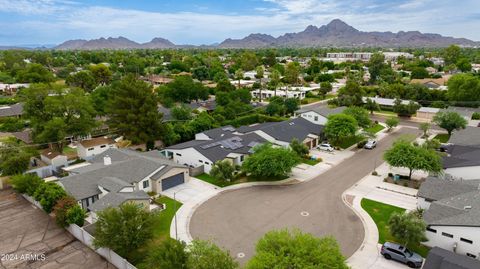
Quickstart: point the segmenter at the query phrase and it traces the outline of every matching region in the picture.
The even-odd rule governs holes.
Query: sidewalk
[[[376,225],[369,215],[361,206],[361,200],[365,198],[392,205],[410,210],[416,209],[416,195],[418,190],[413,189],[389,183],[383,182],[383,179],[387,176],[388,172],[400,172],[402,169],[392,169],[385,162],[376,169],[378,176],[368,175],[344,193],[343,197],[346,204],[351,207],[354,212],[359,216],[363,223],[365,231],[365,237],[362,245],[346,262],[354,269],[397,269],[405,268],[405,265],[394,261],[384,259],[380,254],[380,250],[381,246],[378,242],[378,230]],[[419,173],[414,176],[423,176]]]

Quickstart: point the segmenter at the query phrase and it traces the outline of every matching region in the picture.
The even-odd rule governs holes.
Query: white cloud
[[[10,12],[29,15],[34,14],[42,15],[53,14],[57,12],[65,11],[71,7],[77,5],[78,3],[72,1],[64,0],[0,0],[0,11],[5,12]]]

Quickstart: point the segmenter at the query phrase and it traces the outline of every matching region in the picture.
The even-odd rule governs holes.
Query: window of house
[[[473,244],[473,241],[468,239],[462,238],[460,238],[460,241],[465,242],[471,244]]]
[[[477,256],[470,253],[466,253],[466,256],[470,257],[475,259],[476,257]]]
[[[315,116],[314,119],[314,121],[318,121],[318,116]]]
[[[88,151],[90,151],[94,150],[94,148],[88,148]]]
[[[246,156],[242,155],[240,157],[240,161],[243,162],[244,161],[244,157]]]
[[[182,154],[178,153],[175,154],[178,156],[182,156]]]
[[[442,232],[442,235],[446,237],[453,238],[453,235],[448,233]]]
[[[105,148],[107,146],[105,145],[101,145],[100,148]]]
[[[149,186],[149,181],[147,180],[145,181],[143,181],[143,188],[148,188]]]
[[[437,233],[437,230],[433,229],[434,228],[427,227],[426,230],[433,233]]]
[[[203,163],[203,161],[201,160],[198,161],[201,163]]]

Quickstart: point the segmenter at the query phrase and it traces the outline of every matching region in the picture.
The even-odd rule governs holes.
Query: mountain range
[[[417,31],[401,31],[396,33],[390,32],[366,32],[360,31],[338,19],[336,19],[325,25],[319,27],[310,25],[303,31],[295,33],[287,33],[278,37],[274,37],[266,34],[251,34],[244,38],[240,39],[227,39],[218,44],[199,47],[212,48],[246,48],[303,47],[445,47],[454,44],[463,46],[474,47],[480,46],[480,42],[476,42],[465,38],[460,38],[446,37],[438,34],[424,33]],[[73,50],[77,49],[84,50],[109,49],[157,49],[178,48],[197,47],[190,45],[177,45],[166,39],[157,37],[146,43],[138,43],[123,37],[114,38],[110,37],[97,39],[87,40],[80,39],[67,41],[54,48],[61,50]]]

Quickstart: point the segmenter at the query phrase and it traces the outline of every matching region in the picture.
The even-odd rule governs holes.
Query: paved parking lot
[[[86,268],[116,268],[105,260],[89,248],[77,240],[62,228],[59,228],[51,217],[41,210],[32,205],[22,197],[18,195],[11,190],[0,190],[0,253],[1,257],[0,266],[1,269],[20,268],[32,269],[37,268],[47,269],[60,268],[71,268],[75,269]]]

